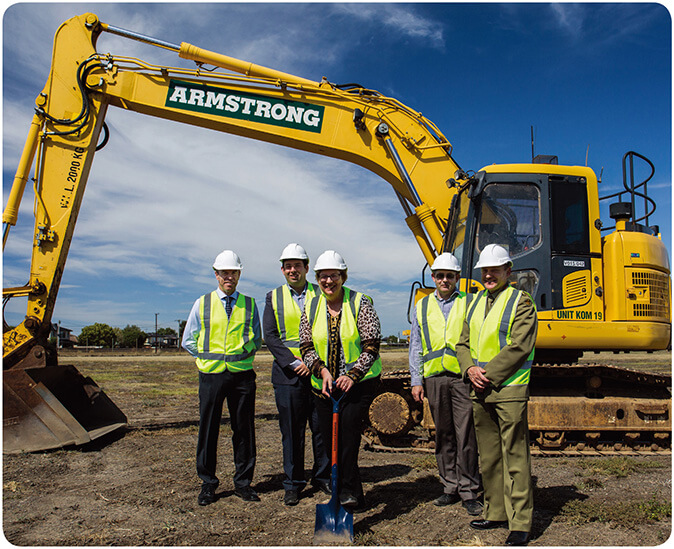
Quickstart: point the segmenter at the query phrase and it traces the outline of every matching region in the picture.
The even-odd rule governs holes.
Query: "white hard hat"
[[[308,255],[303,247],[296,243],[291,243],[286,246],[283,251],[279,259],[281,262],[287,259],[297,259],[309,261]]]
[[[431,271],[440,270],[447,270],[451,271],[460,272],[461,268],[457,259],[453,254],[446,252],[436,257],[431,267]]]
[[[328,269],[334,269],[343,271],[347,271],[347,266],[342,256],[334,250],[327,250],[320,255],[316,261],[314,268],[314,271],[318,271]]]
[[[242,270],[242,265],[238,255],[234,252],[230,250],[223,250],[215,259],[213,266],[213,270]]]
[[[480,254],[478,263],[475,266],[475,268],[496,267],[508,264],[510,267],[513,264],[508,252],[504,247],[494,244],[489,244],[484,248]]]

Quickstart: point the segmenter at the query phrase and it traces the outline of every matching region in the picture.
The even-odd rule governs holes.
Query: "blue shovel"
[[[340,398],[336,399],[331,395],[333,406],[332,441],[331,498],[328,503],[316,505],[316,514],[314,540],[314,544],[325,544],[331,542],[353,542],[353,515],[341,506],[338,494],[338,438],[340,403],[344,396],[343,392]],[[333,381],[333,394],[336,386]]]

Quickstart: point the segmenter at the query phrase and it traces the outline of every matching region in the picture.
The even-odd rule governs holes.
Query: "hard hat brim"
[[[513,265],[512,261],[498,262],[485,262],[483,265],[479,260],[478,263],[473,267],[475,268],[496,267],[507,265],[510,267],[514,266]]]

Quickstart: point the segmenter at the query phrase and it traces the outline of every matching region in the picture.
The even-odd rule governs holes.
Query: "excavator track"
[[[532,370],[528,414],[532,455],[545,456],[622,456],[671,455],[671,375],[654,373],[608,364],[535,364]],[[409,371],[402,369],[383,373],[380,393],[374,399],[369,412],[369,423],[362,436],[366,448],[375,451],[403,452],[409,451],[434,453],[434,425],[427,402],[422,405],[412,400]]]
[[[531,455],[545,457],[558,457],[562,456],[571,457],[614,456],[638,456],[671,455],[671,448],[661,446],[655,443],[638,447],[631,447],[621,443],[608,444],[602,443],[594,447],[581,443],[574,445],[570,445],[562,449],[545,449],[532,442],[530,447]],[[435,453],[434,441],[426,436],[408,437],[409,446],[395,446],[383,441],[374,433],[366,431],[361,435],[365,450],[387,452],[408,452]]]

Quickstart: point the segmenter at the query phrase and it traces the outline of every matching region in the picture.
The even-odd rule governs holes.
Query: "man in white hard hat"
[[[505,544],[519,546],[527,544],[530,538],[533,510],[533,498],[527,417],[528,385],[533,358],[537,329],[536,308],[530,295],[509,285],[512,262],[507,250],[502,246],[491,244],[482,249],[476,268],[480,268],[484,291],[476,295],[468,310],[457,349],[457,354],[464,378],[471,382],[471,394],[484,491],[484,519],[471,521],[471,527],[480,530],[508,528],[510,532]]]
[[[479,515],[482,511],[482,503],[477,499],[480,486],[477,446],[473,422],[469,386],[462,378],[455,350],[462,328],[467,307],[472,297],[457,289],[460,276],[460,266],[455,256],[450,253],[443,253],[436,258],[431,267],[431,275],[436,287],[436,291],[418,301],[412,321],[409,352],[409,364],[413,398],[420,403],[427,397],[435,426],[435,453],[444,494],[433,501],[436,506],[445,506],[461,501],[469,515]]]
[[[254,416],[256,382],[253,367],[253,357],[261,345],[261,332],[258,311],[254,299],[237,292],[242,266],[238,255],[231,250],[225,250],[216,257],[213,268],[218,285],[217,289],[197,299],[189,313],[181,345],[195,358],[199,373],[199,408],[200,414],[196,461],[198,475],[203,483],[198,499],[199,505],[209,505],[217,499],[215,493],[220,481],[216,475],[217,448],[223,405],[226,399],[230,416],[235,469],[233,480],[236,495],[245,501],[259,501],[259,497],[251,486],[256,459]]]
[[[266,296],[263,324],[265,342],[274,358],[271,375],[279,417],[279,424],[282,436],[284,480],[284,503],[290,506],[297,505],[300,493],[307,484],[305,477],[305,433],[308,422],[312,435],[313,461],[311,483],[316,489],[330,494],[330,462],[319,430],[318,417],[312,398],[310,371],[301,358],[299,347],[299,324],[306,299],[316,296],[319,292],[318,286],[307,282],[309,258],[304,248],[296,243],[292,243],[285,247],[280,256],[281,271],[286,280],[285,284],[269,292]]]

